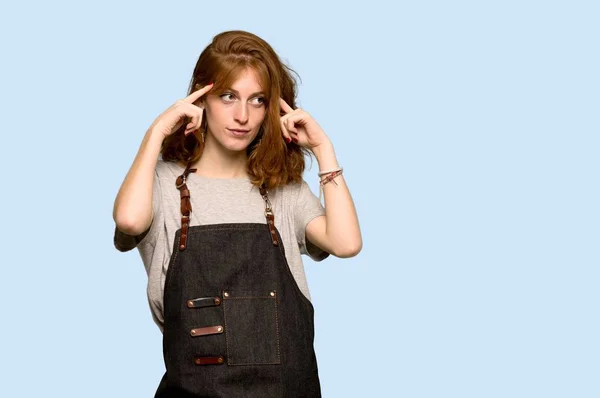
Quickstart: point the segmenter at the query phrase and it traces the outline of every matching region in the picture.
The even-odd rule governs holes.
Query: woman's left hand
[[[280,97],[280,107],[285,113],[280,120],[280,125],[284,139],[289,143],[293,142],[298,145],[312,150],[321,145],[329,142],[329,139],[317,122],[305,111],[299,108],[293,109]]]

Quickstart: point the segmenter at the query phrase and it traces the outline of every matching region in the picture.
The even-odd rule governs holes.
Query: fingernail
[[[215,82],[211,82],[207,85],[213,85],[214,83]]]
[[[285,137],[286,142],[289,143],[293,140],[289,137]]]

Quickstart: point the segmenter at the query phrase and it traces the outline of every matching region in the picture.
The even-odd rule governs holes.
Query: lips
[[[233,129],[227,128],[228,131],[235,135],[243,136],[244,135],[250,132],[250,130],[246,129]]]

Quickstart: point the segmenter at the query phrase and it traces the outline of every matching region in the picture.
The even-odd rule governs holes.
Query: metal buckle
[[[182,177],[182,184],[178,185],[176,183],[176,188],[178,189],[184,185],[186,184],[186,175],[184,174],[180,177]]]

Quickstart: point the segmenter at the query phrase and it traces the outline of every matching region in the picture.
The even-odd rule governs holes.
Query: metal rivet
[[[220,325],[217,329],[220,333],[223,329]]]
[[[196,332],[193,328],[191,331],[192,336],[193,335],[197,334],[196,333]]]
[[[201,359],[197,358],[194,360],[194,362],[196,365],[200,365],[201,363]]]
[[[193,303],[190,299],[190,302],[189,300],[187,304],[188,306],[189,307],[193,307]]]
[[[272,296],[275,296],[275,292],[271,291],[273,292],[270,292],[271,297]]]
[[[223,293],[224,297],[229,297],[229,293],[227,292],[225,292]]]
[[[218,363],[223,363],[224,360],[223,357],[219,357],[218,359]]]
[[[220,304],[220,300],[217,296],[217,298],[215,298],[215,304],[218,304],[216,305]]]

